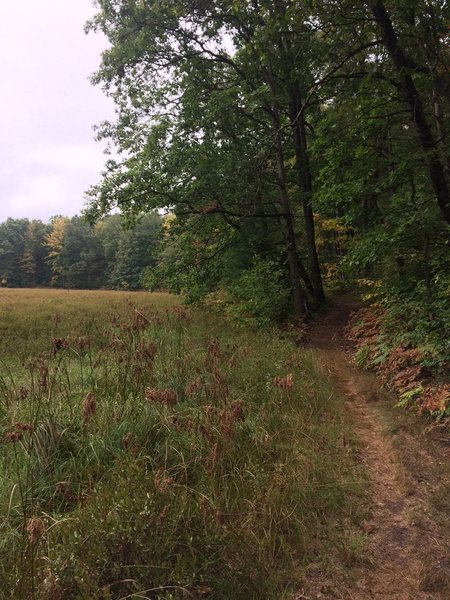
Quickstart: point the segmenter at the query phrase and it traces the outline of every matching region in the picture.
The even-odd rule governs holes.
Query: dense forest
[[[156,213],[149,213],[142,218],[140,223],[131,228],[124,228],[124,219],[119,215],[110,215],[92,227],[79,216],[71,218],[56,215],[48,225],[38,220],[10,219],[0,225],[0,284],[4,287],[58,287],[87,289],[106,288],[135,290],[142,288],[145,272],[157,263],[163,228],[163,219]]]

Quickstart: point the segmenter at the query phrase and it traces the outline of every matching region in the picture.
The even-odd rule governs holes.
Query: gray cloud
[[[0,2],[0,72],[2,76],[2,93],[0,97],[0,222],[10,216],[46,219],[55,214],[75,215],[83,208],[83,191],[99,180],[101,168],[105,160],[101,145],[93,140],[92,126],[114,114],[111,103],[98,88],[91,87],[87,77],[98,67],[101,52],[107,44],[101,36],[91,34],[87,37],[83,31],[84,22],[95,12],[89,0],[22,0],[18,3]]]

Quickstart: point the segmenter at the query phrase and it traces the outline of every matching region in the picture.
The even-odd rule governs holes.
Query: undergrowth
[[[356,510],[350,500],[357,487],[339,407],[327,383],[316,372],[310,353],[299,351],[276,333],[250,333],[198,312],[188,312],[169,297],[141,294],[134,296],[36,291],[13,298],[3,291],[2,330],[10,335],[2,340],[4,361],[0,373],[0,564],[0,597],[19,599],[107,599],[146,598],[277,599],[291,597],[307,565],[341,544],[347,533],[329,529]]]
[[[401,303],[397,297],[396,301],[375,303],[362,309],[355,315],[350,330],[350,337],[356,342],[357,348],[355,359],[358,366],[375,370],[385,383],[396,392],[398,398],[397,407],[414,407],[421,413],[431,415],[435,420],[450,417],[450,387],[448,376],[450,365],[448,319],[444,319],[445,313],[426,303],[405,298]]]

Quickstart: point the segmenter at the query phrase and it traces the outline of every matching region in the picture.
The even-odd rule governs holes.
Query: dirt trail
[[[440,439],[436,440],[437,435],[423,435],[424,424],[389,408],[393,401],[381,387],[374,377],[353,367],[345,344],[344,327],[355,304],[341,303],[336,305],[310,328],[307,343],[313,350],[321,367],[333,383],[337,392],[344,396],[359,449],[359,458],[369,476],[371,491],[371,516],[360,525],[360,533],[367,536],[367,554],[365,563],[353,565],[343,576],[325,584],[311,581],[297,599],[334,598],[344,600],[450,600],[450,530],[448,523],[450,504],[450,481],[449,477],[450,453],[448,433],[440,433]],[[441,505],[436,505],[435,498],[441,498]]]

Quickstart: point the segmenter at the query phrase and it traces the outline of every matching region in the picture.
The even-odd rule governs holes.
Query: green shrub
[[[262,328],[287,315],[290,291],[286,284],[284,273],[273,261],[256,260],[251,268],[243,272],[240,277],[227,285],[225,289],[225,306],[224,310],[227,317],[239,324],[258,328]]]

